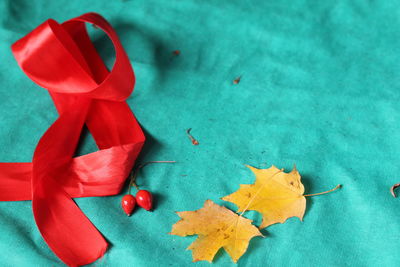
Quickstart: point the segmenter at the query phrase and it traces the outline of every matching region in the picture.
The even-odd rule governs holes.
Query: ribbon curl
[[[114,195],[119,193],[145,141],[144,134],[125,100],[129,97],[133,90],[135,78],[129,59],[111,25],[100,14],[88,13],[60,24],[50,18],[30,33],[12,45],[12,51],[19,65],[28,77],[49,92],[60,115],[41,138],[34,152],[32,163],[0,163],[0,201],[10,201],[31,200],[34,217],[39,230],[51,250],[68,266],[78,266],[92,263],[103,255],[107,248],[107,242],[71,198]],[[91,23],[106,33],[114,45],[116,57],[113,69],[109,72],[88,36],[85,23]],[[85,123],[95,140],[100,151],[73,158],[82,129]]]

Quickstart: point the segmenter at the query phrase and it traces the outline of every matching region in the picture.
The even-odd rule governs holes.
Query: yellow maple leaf
[[[283,172],[283,169],[279,169],[273,166],[267,169],[259,169],[246,165],[256,175],[256,180],[254,184],[248,185],[240,185],[240,189],[230,195],[223,197],[222,199],[233,203],[238,206],[238,212],[243,212],[247,210],[254,210],[259,212],[263,215],[263,220],[260,226],[260,230],[272,224],[279,223],[284,223],[289,217],[298,217],[301,221],[305,212],[306,204],[306,200],[304,196],[304,187],[301,181],[301,177],[295,166],[290,173]]]
[[[192,250],[193,261],[205,260],[211,262],[219,249],[223,247],[235,263],[246,252],[249,242],[254,236],[263,236],[256,227],[252,225],[252,221],[236,214],[228,209],[218,205],[210,200],[206,200],[202,209],[194,211],[189,211],[177,212],[181,219],[173,225],[172,230],[170,234],[181,236],[196,235],[197,233],[198,237],[187,249]]]

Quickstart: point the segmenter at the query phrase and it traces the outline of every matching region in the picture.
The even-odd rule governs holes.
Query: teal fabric
[[[175,211],[200,209],[207,198],[235,210],[235,206],[218,199],[235,191],[241,183],[253,183],[254,177],[244,164],[266,169],[272,164],[290,171],[294,163],[302,175],[307,193],[324,191],[343,183],[342,191],[308,199],[304,221],[293,218],[264,230],[265,238],[257,237],[251,241],[248,251],[236,266],[397,266],[400,247],[400,201],[389,194],[390,185],[400,181],[400,112],[399,108],[400,70],[400,5],[398,1],[330,0],[300,1],[164,1],[146,0],[124,1],[67,1],[9,0],[0,2],[0,162],[30,161],[36,144],[41,136],[56,118],[56,111],[47,93],[28,79],[18,67],[10,51],[10,45],[49,17],[61,22],[89,11],[99,12],[115,27],[128,53],[137,76],[136,90],[128,102],[146,132],[147,142],[139,161],[162,160],[177,160],[177,164],[160,164],[146,167],[138,178],[139,185],[155,193],[156,209],[151,213],[138,208],[132,217],[126,217],[120,209],[121,196],[76,199],[77,203],[113,246],[106,255],[92,266],[210,266],[207,262],[192,263],[191,252],[184,249],[196,238],[167,235],[178,218]],[[63,266],[42,239],[35,225],[29,201],[0,203],[0,266]],[[113,63],[113,49],[107,38],[97,30],[91,29],[93,40],[108,64]],[[221,250],[216,257],[213,266],[235,266],[227,254]],[[86,135],[78,153],[83,154],[95,151],[96,147],[90,136]],[[200,146],[192,146],[185,132],[190,127]],[[250,211],[246,216],[260,223],[260,215]],[[235,86],[232,81],[241,74],[241,82]],[[172,50],[181,50],[180,56],[172,57]]]

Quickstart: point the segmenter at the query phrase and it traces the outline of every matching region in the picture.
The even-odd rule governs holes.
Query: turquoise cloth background
[[[184,249],[196,238],[167,235],[178,218],[174,211],[199,209],[207,198],[234,209],[235,207],[218,199],[238,189],[240,183],[252,183],[255,177],[243,164],[266,168],[272,164],[290,171],[294,163],[302,175],[307,194],[324,191],[343,183],[342,190],[307,200],[307,208],[303,223],[294,217],[283,224],[274,225],[263,231],[267,238],[253,238],[246,253],[236,266],[397,266],[400,249],[400,201],[389,194],[390,185],[400,181],[400,11],[400,3],[396,1],[337,1],[333,0],[317,1],[164,1],[146,0],[124,1],[60,1],[8,0],[0,3],[0,161],[7,162],[29,161],[40,137],[56,118],[56,111],[47,92],[36,85],[22,73],[11,54],[10,45],[50,17],[60,22],[90,11],[101,13],[115,27],[128,53],[137,76],[136,90],[128,102],[146,132],[147,142],[139,161],[160,160],[175,160],[180,163],[151,165],[145,168],[138,178],[139,185],[155,193],[156,209],[151,213],[139,208],[130,219],[124,215],[120,207],[121,196],[77,199],[77,204],[113,245],[107,254],[91,266],[211,266],[206,262],[192,263],[191,252]],[[0,266],[64,266],[46,245],[35,225],[29,201],[19,202],[0,202]],[[113,49],[110,43],[102,33],[90,27],[96,45],[108,64],[112,64]],[[221,250],[217,255],[213,266],[235,266],[227,254]],[[88,135],[78,153],[84,154],[97,150],[93,140]],[[184,132],[189,127],[201,145],[193,146]],[[258,224],[261,218],[255,211],[246,214]],[[172,50],[181,50],[181,56],[173,57]],[[231,82],[240,75],[242,79],[236,86]]]

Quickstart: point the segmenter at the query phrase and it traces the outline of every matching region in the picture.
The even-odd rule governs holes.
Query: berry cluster
[[[139,190],[136,195],[136,199],[132,194],[128,194],[123,197],[121,203],[123,211],[130,217],[132,213],[136,205],[136,204],[148,211],[152,211],[152,195],[149,191],[145,190]]]
[[[136,178],[140,169],[147,165],[151,163],[175,163],[175,161],[154,161],[148,162],[142,164],[137,167],[136,171],[132,172],[129,185],[129,193],[122,197],[121,205],[124,212],[130,217],[136,205],[136,204],[148,211],[151,211],[153,207],[153,196],[149,191],[145,190],[140,190],[136,182]],[[138,191],[135,196],[131,194],[131,187],[134,186]]]

